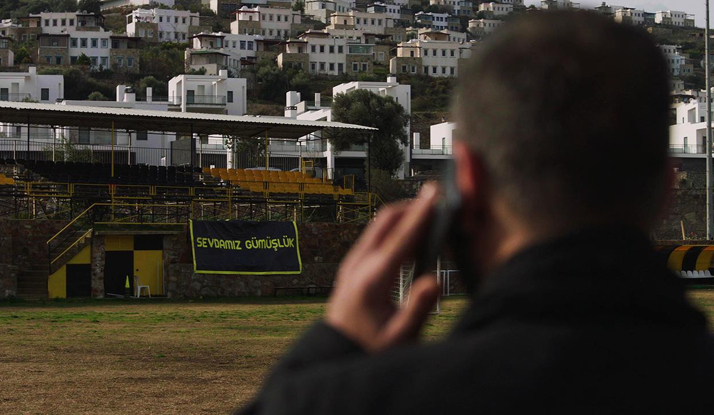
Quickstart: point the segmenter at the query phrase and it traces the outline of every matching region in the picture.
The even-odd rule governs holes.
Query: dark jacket
[[[714,414],[714,348],[704,316],[688,304],[682,283],[667,270],[662,259],[657,257],[646,237],[635,231],[609,230],[588,230],[522,251],[493,273],[486,281],[448,339],[437,343],[403,348],[372,356],[325,324],[316,324],[279,363],[254,402],[242,410],[242,414],[449,414],[534,413],[605,414],[609,413],[678,414]]]

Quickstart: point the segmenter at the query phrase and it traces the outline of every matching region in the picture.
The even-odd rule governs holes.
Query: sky
[[[705,23],[705,0],[662,0],[658,1],[634,0],[608,0],[607,4],[643,9],[648,12],[655,12],[661,10],[669,10],[682,11],[695,15],[697,27],[704,27]],[[581,8],[586,6],[590,8],[601,4],[603,0],[580,0]],[[710,5],[711,27],[714,27],[714,0],[712,0]],[[525,5],[540,5],[540,0],[525,0]]]

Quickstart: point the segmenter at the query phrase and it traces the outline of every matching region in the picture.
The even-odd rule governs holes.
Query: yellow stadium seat
[[[202,170],[203,173],[206,174],[211,174],[211,168],[209,167],[203,167]]]

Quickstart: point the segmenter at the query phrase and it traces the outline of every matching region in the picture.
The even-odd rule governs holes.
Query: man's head
[[[465,156],[479,182],[475,187],[500,204],[533,232],[562,231],[595,224],[612,223],[632,224],[647,230],[658,214],[667,183],[668,111],[668,69],[661,53],[648,34],[641,29],[615,23],[610,19],[588,12],[548,12],[520,19],[509,24],[474,52],[475,57],[460,79],[461,88],[457,104],[458,139],[467,146],[455,155],[462,175]],[[478,210],[479,201],[471,201]]]

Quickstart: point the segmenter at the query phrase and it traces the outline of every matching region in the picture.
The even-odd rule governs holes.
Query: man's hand
[[[381,351],[416,339],[430,311],[437,299],[439,288],[435,278],[418,278],[412,285],[408,304],[400,309],[394,305],[390,296],[402,262],[415,255],[414,251],[420,238],[426,237],[425,232],[437,195],[437,187],[431,183],[423,187],[418,198],[412,202],[389,206],[380,211],[374,223],[368,227],[342,263],[336,279],[336,286],[328,306],[326,322],[370,352]]]

